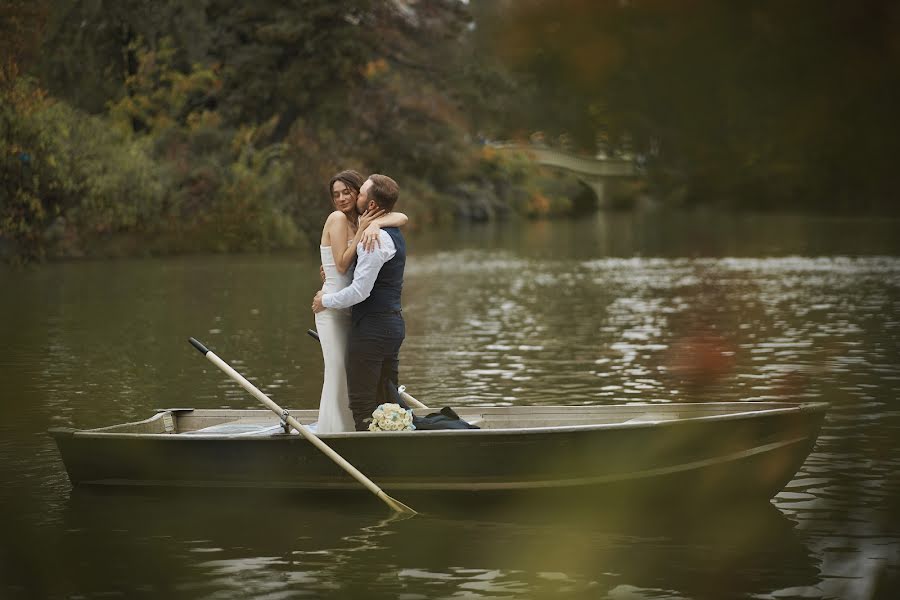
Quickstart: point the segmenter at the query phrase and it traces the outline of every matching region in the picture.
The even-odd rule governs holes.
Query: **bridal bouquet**
[[[368,427],[369,431],[399,431],[414,430],[412,410],[404,409],[399,405],[395,403],[386,403],[378,406],[372,414],[372,420]]]

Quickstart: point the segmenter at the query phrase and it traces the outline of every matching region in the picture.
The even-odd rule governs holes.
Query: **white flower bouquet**
[[[401,431],[414,430],[413,417],[412,411],[408,409],[404,409],[399,405],[395,403],[386,403],[378,406],[372,414],[372,420],[368,427],[369,431]]]

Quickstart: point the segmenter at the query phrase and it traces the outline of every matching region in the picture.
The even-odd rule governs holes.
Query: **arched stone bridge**
[[[607,181],[616,178],[635,178],[642,174],[633,159],[619,158],[598,158],[570,153],[544,146],[515,144],[496,143],[490,145],[499,151],[525,155],[536,163],[546,166],[563,169],[572,173],[594,192],[599,206],[603,207],[607,204],[605,190]]]

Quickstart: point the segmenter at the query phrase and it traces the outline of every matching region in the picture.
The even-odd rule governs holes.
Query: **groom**
[[[395,389],[399,380],[399,351],[405,336],[405,325],[401,312],[401,295],[406,256],[405,241],[398,228],[384,228],[379,231],[378,245],[370,252],[365,251],[361,242],[357,247],[357,261],[351,285],[337,292],[324,295],[320,289],[313,301],[313,310],[318,313],[326,308],[342,309],[352,307],[351,327],[348,346],[347,375],[349,402],[357,431],[366,431],[373,412],[379,404],[393,400],[389,391],[391,383]],[[382,209],[386,213],[392,211],[399,195],[399,186],[392,178],[374,173],[361,186],[357,200],[357,211],[361,214],[370,209]]]

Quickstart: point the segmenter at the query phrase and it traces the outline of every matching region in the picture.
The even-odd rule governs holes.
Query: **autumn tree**
[[[483,25],[497,55],[522,80],[540,80],[531,125],[570,131],[585,144],[590,136],[605,132],[614,142],[630,135],[638,150],[650,156],[654,174],[671,188],[676,177],[688,189],[688,200],[732,206],[894,211],[898,173],[889,163],[900,147],[891,107],[900,99],[900,8],[895,3],[881,0],[854,3],[786,2],[725,3],[708,0],[675,3],[656,0],[562,0],[507,2],[485,12]]]

